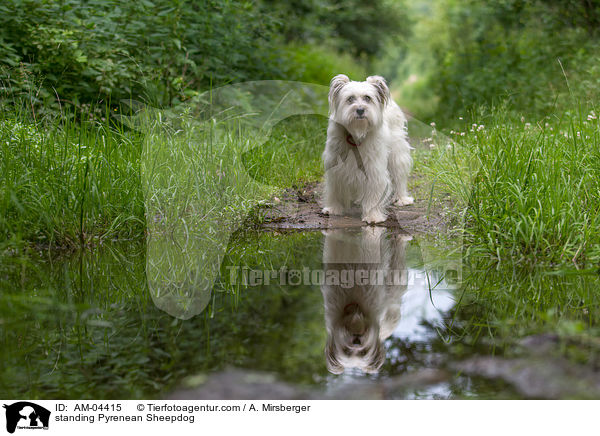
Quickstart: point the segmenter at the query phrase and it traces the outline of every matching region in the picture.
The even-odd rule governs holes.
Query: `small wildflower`
[[[436,127],[436,123],[435,122],[431,122],[430,125],[430,126],[435,128]]]

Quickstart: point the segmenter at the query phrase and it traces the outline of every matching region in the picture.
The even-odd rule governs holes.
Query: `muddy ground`
[[[360,210],[357,205],[344,216],[325,215],[321,212],[323,187],[322,183],[314,182],[297,187],[288,188],[272,198],[268,206],[264,209],[263,228],[277,230],[314,230],[340,228],[353,228],[368,225],[360,219]],[[450,211],[454,206],[450,200],[450,195],[442,194],[434,200],[420,181],[415,175],[411,181],[415,187],[410,192],[415,198],[415,203],[407,206],[390,206],[388,210],[388,220],[376,225],[392,228],[400,228],[407,233],[435,233],[446,230],[452,226]]]

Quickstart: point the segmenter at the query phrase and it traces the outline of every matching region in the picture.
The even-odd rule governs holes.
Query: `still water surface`
[[[159,397],[167,395],[186,377],[198,374],[209,375],[232,367],[273,373],[282,381],[326,393],[352,382],[385,384],[387,380],[445,366],[453,343],[446,330],[455,303],[460,266],[443,255],[449,250],[428,238],[407,236],[382,227],[361,229],[281,234],[260,232],[232,238],[221,268],[221,274],[209,295],[209,303],[201,313],[187,320],[178,319],[158,308],[146,282],[146,244],[113,244],[66,257],[41,253],[37,259],[8,258],[2,265],[0,327],[2,342],[0,362],[0,395],[6,398],[126,398]],[[440,382],[404,390],[400,398],[446,398],[491,397],[497,385],[454,374]],[[445,282],[450,270],[453,281]]]

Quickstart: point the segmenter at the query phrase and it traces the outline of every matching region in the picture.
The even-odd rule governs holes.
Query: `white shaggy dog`
[[[326,280],[321,287],[324,299],[325,317],[327,333],[327,342],[325,350],[327,368],[332,373],[339,374],[348,368],[357,368],[367,373],[377,373],[384,363],[385,355],[384,340],[392,334],[400,319],[402,294],[407,290],[407,272],[405,254],[410,236],[396,233],[382,227],[364,227],[360,229],[347,230],[339,229],[326,231],[323,255],[324,266],[327,276],[345,278],[347,282],[331,283]],[[358,279],[353,282],[347,279],[352,278]]]
[[[407,189],[407,180],[412,164],[410,153],[411,148],[407,141],[406,119],[402,111],[392,99],[384,78],[379,76],[370,76],[363,82],[350,81],[347,76],[341,74],[334,77],[331,81],[329,93],[329,121],[326,146],[323,155],[325,167],[324,214],[343,215],[353,202],[360,203],[362,211],[362,220],[370,224],[382,222],[387,219],[386,208],[390,202],[400,206],[411,204],[415,201],[409,195]]]

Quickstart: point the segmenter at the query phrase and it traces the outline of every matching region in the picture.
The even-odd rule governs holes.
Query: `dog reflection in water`
[[[346,230],[338,229],[325,231],[323,258],[326,279],[321,287],[324,299],[327,340],[325,352],[328,371],[339,375],[349,368],[356,368],[368,373],[377,373],[385,361],[385,352],[383,341],[391,335],[400,319],[400,307],[402,295],[406,289],[407,275],[405,256],[406,246],[411,237],[380,227],[364,227],[360,229]]]

